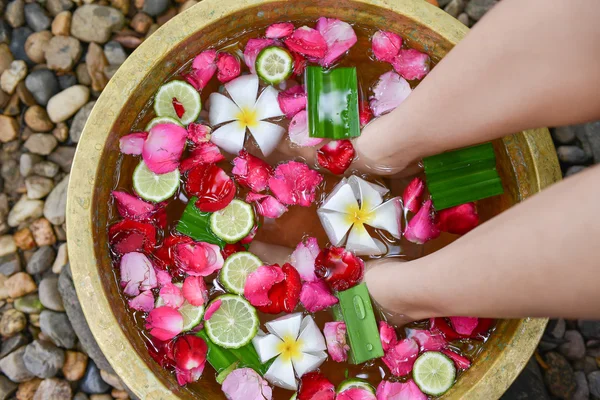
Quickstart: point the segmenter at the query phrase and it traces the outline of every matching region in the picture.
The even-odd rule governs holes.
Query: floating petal
[[[248,152],[244,150],[240,152],[239,156],[233,159],[233,166],[232,173],[239,184],[250,189],[255,192],[261,192],[267,189],[269,180],[274,172],[273,168],[263,160],[248,153]]]
[[[423,180],[417,177],[415,177],[404,190],[402,198],[403,198],[403,203],[405,208],[414,213],[417,213],[421,207],[423,199],[425,184]]]
[[[284,280],[285,276],[282,271],[278,266],[274,266],[264,265],[266,266],[261,266],[247,277],[244,289],[244,295],[253,306],[261,306],[268,305],[270,302],[268,295],[269,290],[276,284]]]
[[[327,44],[327,49],[326,53],[319,63],[323,66],[328,67],[330,66],[349,50],[357,41],[357,37],[351,25],[338,19],[321,17],[317,22],[316,29],[321,33]]]
[[[300,389],[297,396],[297,400],[334,400],[335,396],[335,387],[323,374],[316,372],[312,372],[304,375],[301,380]]]
[[[428,199],[415,216],[409,221],[406,229],[404,235],[406,239],[414,243],[423,244],[428,241],[436,238],[439,236],[440,232],[433,220],[432,212],[432,201]]]
[[[340,182],[328,196],[319,210],[335,211],[339,213],[346,213],[350,210],[358,210],[359,207],[352,187],[348,184],[346,178]]]
[[[274,357],[281,353],[280,346],[283,342],[277,335],[273,334],[265,334],[259,331],[259,333],[251,340],[254,346],[260,359],[261,363],[265,363]]]
[[[267,218],[275,219],[281,217],[284,213],[288,211],[287,207],[280,202],[275,197],[268,195],[262,195],[250,192],[246,198],[246,202],[250,203],[254,203],[257,213]]]
[[[299,274],[304,281],[312,282],[317,280],[316,276],[314,272],[315,266],[315,260],[319,253],[320,249],[316,238],[312,237],[311,236],[298,244],[295,250],[291,255],[291,260],[290,262],[299,273]]]
[[[197,381],[201,376],[205,366],[208,348],[206,344],[202,338],[192,335],[185,335],[178,338],[173,345],[173,355],[176,365],[176,372],[178,383],[183,386],[183,385]]]
[[[438,212],[438,227],[441,231],[456,234],[463,235],[476,227],[479,223],[479,218],[476,207],[474,203],[468,203],[442,210]]]
[[[464,370],[470,368],[471,364],[470,360],[449,349],[443,349],[445,350],[441,350],[441,352],[453,360],[457,369]]]
[[[110,192],[114,198],[119,214],[124,218],[128,218],[134,220],[143,220],[148,219],[157,208],[156,204],[149,203],[125,192],[117,191]]]
[[[427,400],[428,398],[411,379],[406,382],[407,383],[397,382],[381,381],[376,391],[377,400]]]
[[[222,300],[218,299],[217,299],[213,301],[212,301],[206,309],[204,316],[204,320],[206,321],[210,320],[210,319],[215,312],[220,308],[222,304]]]
[[[180,288],[172,283],[169,282],[162,286],[160,290],[159,295],[164,301],[164,305],[176,309],[183,305],[184,299],[183,295]]]
[[[254,107],[256,114],[256,120],[262,120],[277,117],[284,115],[282,110],[279,105],[278,98],[279,92],[272,86],[267,86],[262,92],[258,99]]]
[[[236,154],[243,150],[246,133],[246,127],[237,121],[234,121],[222,126],[213,132],[211,136],[211,142],[215,144],[225,151],[232,154]]]
[[[287,359],[282,355],[279,355],[264,375],[267,380],[274,385],[285,389],[294,391],[297,389],[297,385],[291,360]]]
[[[259,121],[256,125],[248,127],[252,135],[256,141],[264,156],[268,156],[273,152],[279,143],[285,132],[285,128],[275,124],[265,121]]]
[[[431,332],[427,330],[409,329],[407,332],[407,337],[415,340],[419,344],[421,352],[428,351],[439,351],[447,347],[448,343],[442,334],[438,332]]]
[[[219,53],[217,59],[217,63],[216,63],[218,72],[217,74],[217,78],[220,82],[225,83],[230,81],[235,78],[239,76],[241,71],[241,67],[239,59],[235,56],[231,54],[224,52],[226,53]]]
[[[271,314],[278,314],[282,312],[290,313],[294,311],[298,303],[302,285],[300,277],[294,267],[287,263],[280,267],[286,278],[281,282],[276,284],[269,290],[268,295],[270,301],[269,305],[257,307],[259,311]]]
[[[345,247],[351,251],[358,255],[381,255],[385,249],[381,249],[375,240],[370,236],[363,223],[355,223],[351,229]]]
[[[381,61],[390,62],[397,56],[402,46],[403,39],[398,35],[394,33],[386,31],[377,31],[372,38],[372,50],[377,60]]]
[[[352,387],[341,392],[336,396],[336,400],[377,400],[375,394],[370,390],[364,388],[356,387]]]
[[[303,110],[294,115],[289,125],[288,132],[290,140],[293,143],[303,147],[311,147],[319,144],[324,140],[321,138],[313,138],[309,136],[308,127],[307,110]]]
[[[188,157],[182,161],[179,168],[181,172],[187,172],[195,166],[199,164],[212,164],[217,163],[224,160],[225,158],[221,153],[218,147],[214,143],[206,142],[204,143],[200,143],[195,149],[191,151]]]
[[[206,50],[194,58],[192,65],[192,71],[184,76],[187,82],[194,86],[199,91],[203,89],[208,83],[217,70],[216,61],[216,50]]]
[[[233,181],[225,171],[214,164],[200,164],[189,170],[185,186],[185,190],[188,195],[197,197],[195,204],[201,212],[214,212],[224,208],[234,199],[236,192],[236,187]]]
[[[148,135],[148,132],[136,132],[122,137],[119,141],[120,150],[122,154],[138,155],[142,154],[143,145]]]
[[[272,400],[272,390],[267,381],[262,378],[257,372],[250,368],[240,368],[229,373],[223,382],[222,389],[228,400]]]
[[[343,248],[333,246],[321,250],[315,261],[315,273],[318,278],[324,279],[331,288],[338,291],[342,291],[354,286],[362,280],[364,273],[364,261],[351,252]]]
[[[470,336],[478,325],[479,323],[479,319],[475,317],[449,317],[449,319],[455,332],[462,335]]]
[[[322,167],[327,169],[334,174],[341,175],[350,167],[355,155],[355,151],[351,141],[349,140],[332,140],[320,148],[317,153],[318,164]]]
[[[144,222],[135,221],[130,219],[125,219],[110,226],[108,231],[109,241],[112,250],[120,256],[127,253],[143,251],[149,253],[151,252],[156,244],[156,228],[151,224]]]
[[[242,110],[253,110],[256,102],[259,85],[258,75],[250,74],[241,76],[225,84],[225,89],[237,106]],[[212,107],[212,101],[211,103],[211,109]]]
[[[208,300],[208,293],[206,285],[202,277],[194,276],[189,276],[184,279],[182,290],[182,294],[186,301],[190,304],[197,307],[204,305]]]
[[[140,294],[140,292],[155,288],[157,285],[157,281],[154,268],[151,262],[144,254],[136,252],[131,252],[126,254],[121,258],[120,267],[120,277],[121,285],[124,289],[124,293],[129,296],[136,296]]]
[[[323,335],[314,320],[311,316],[305,316],[302,321],[299,334],[298,339],[302,345],[301,351],[305,353],[317,352],[326,350],[327,348]]]
[[[302,313],[294,313],[265,323],[265,326],[269,332],[281,338],[288,337],[297,338],[299,334],[303,319]]]
[[[178,243],[174,249],[174,256],[175,264],[183,271],[192,276],[208,276],[222,268],[224,261],[219,246],[203,242]]]
[[[143,159],[149,169],[156,174],[164,174],[177,169],[185,144],[187,137],[187,131],[179,125],[166,123],[167,124],[158,124],[151,128],[148,137],[144,143],[142,154]]]
[[[338,362],[343,362],[347,361],[347,354],[350,348],[346,341],[346,324],[343,322],[327,322],[324,326],[324,333],[327,345],[327,350],[333,361]]]
[[[151,290],[145,290],[138,295],[134,298],[129,300],[128,303],[131,308],[140,311],[148,312],[154,309],[155,303],[154,295]]]
[[[393,110],[401,104],[410,94],[412,90],[408,82],[403,77],[392,71],[390,71],[380,76],[379,80],[373,90],[373,95],[370,99],[370,106],[376,118],[377,117]]]
[[[188,139],[196,145],[199,145],[210,141],[211,131],[212,131],[209,126],[198,123],[190,123],[187,127]]]
[[[299,112],[306,109],[307,101],[307,95],[305,89],[303,85],[297,85],[279,93],[277,98],[280,108],[287,118],[291,118]]]
[[[430,59],[428,55],[424,53],[422,53],[415,49],[401,49],[398,55],[392,60],[392,64],[396,72],[397,72],[405,79],[410,80],[421,79],[427,75],[430,70]]]
[[[278,23],[270,25],[266,30],[265,37],[272,39],[278,39],[283,38],[288,36],[292,33],[294,29],[294,25],[290,22],[285,22],[283,23]]]
[[[391,199],[372,210],[370,220],[366,223],[370,226],[387,231],[396,238],[400,238],[401,234],[400,230],[401,204],[400,197]]]
[[[269,46],[275,45],[277,41],[270,39],[266,39],[259,38],[255,39],[249,39],[244,50],[244,59],[245,63],[250,70],[252,74],[256,74],[255,66],[257,57],[261,50]]]
[[[311,372],[315,370],[327,359],[327,354],[323,351],[315,353],[301,353],[300,357],[292,359],[293,366],[297,377],[300,378],[306,373]]]
[[[390,325],[384,321],[379,321],[379,332],[382,345],[384,351],[387,351],[396,345],[398,341],[397,335],[395,329]]]
[[[369,211],[382,204],[383,200],[381,193],[381,191],[374,188],[374,184],[372,184],[359,177],[353,175],[348,178],[348,185],[352,188],[354,195],[359,201],[362,210]]]
[[[183,331],[183,316],[176,310],[167,306],[163,306],[154,309],[150,311],[146,319],[146,329],[148,329],[150,334],[157,339],[164,341],[170,340]]]
[[[285,44],[290,50],[303,55],[319,59],[324,57],[328,49],[327,43],[319,31],[305,26],[296,29],[285,41]]]
[[[219,93],[214,92],[210,94],[209,99],[210,104],[209,115],[209,121],[212,126],[218,125],[222,123],[235,120],[242,110],[229,98]]]
[[[390,370],[393,375],[400,377],[409,374],[412,370],[413,365],[419,353],[419,345],[412,339],[403,339],[394,346],[387,350],[382,360]]]
[[[344,240],[348,232],[353,225],[353,221],[350,220],[348,215],[340,212],[320,209],[317,212],[319,218],[330,242],[335,246],[339,246]]]
[[[270,189],[281,202],[288,205],[298,205],[308,207],[314,202],[317,188],[323,179],[319,173],[309,168],[306,164],[293,161],[288,162],[277,166],[274,176],[270,178],[269,183]]]

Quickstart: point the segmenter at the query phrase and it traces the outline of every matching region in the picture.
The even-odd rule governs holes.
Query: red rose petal
[[[247,236],[242,239],[239,243],[242,245],[249,244],[253,241],[257,233],[258,227],[258,225],[255,225]]]
[[[362,280],[364,272],[364,262],[358,257],[341,247],[336,247],[332,246],[321,250],[315,261],[315,273],[317,277],[325,280],[332,289],[339,291],[346,290],[356,285]]]
[[[194,276],[188,276],[184,281],[182,288],[182,294],[186,301],[190,304],[197,307],[205,304],[208,300],[208,293],[206,285],[202,277]]]
[[[398,35],[394,33],[386,31],[377,31],[372,38],[372,50],[377,60],[381,61],[390,62],[397,56],[402,46],[403,39]]]
[[[285,39],[285,44],[290,50],[303,55],[320,59],[324,57],[328,48],[327,43],[319,31],[305,26],[303,26],[295,30],[292,35]]]
[[[188,133],[187,139],[194,143],[195,145],[199,145],[202,143],[209,142],[211,134],[211,129],[209,126],[198,123],[190,123],[187,127],[187,135]]]
[[[431,332],[427,330],[409,329],[406,337],[413,339],[418,343],[420,347],[420,351],[439,351],[446,347],[448,343],[444,337],[440,332]]]
[[[319,165],[338,175],[343,174],[350,166],[354,158],[355,153],[354,148],[350,140],[333,140],[320,148],[317,155]]]
[[[300,111],[306,109],[307,99],[307,95],[303,85],[298,85],[278,93],[278,102],[281,109],[288,119],[291,118]]]
[[[225,83],[230,81],[235,78],[239,76],[241,72],[241,65],[239,59],[235,56],[229,53],[223,52],[218,54],[216,63],[218,71],[217,78],[220,82]]]
[[[392,65],[399,74],[407,80],[421,79],[427,75],[430,70],[430,59],[428,55],[424,53],[422,53],[415,49],[401,49],[399,53],[392,61]]]
[[[402,199],[405,208],[412,212],[416,214],[421,207],[425,188],[425,184],[423,180],[417,177],[415,177],[404,190]]]
[[[247,277],[244,289],[244,295],[249,302],[254,306],[264,306],[270,304],[271,300],[269,298],[268,293],[274,285],[284,280],[285,276],[281,268],[277,265],[266,265],[261,266]]]
[[[442,210],[438,212],[438,221],[437,226],[439,230],[449,233],[463,235],[476,227],[479,223],[479,218],[476,207],[474,203],[468,203]]]
[[[289,138],[291,142],[299,146],[304,147],[311,147],[319,144],[324,140],[321,138],[313,138],[309,136],[308,127],[308,114],[306,110],[302,110],[295,114],[290,122],[288,129]]]
[[[384,321],[379,321],[379,328],[380,338],[382,345],[384,351],[388,351],[388,350],[396,345],[398,341],[397,335],[395,329],[390,325]]]
[[[193,276],[208,276],[221,269],[224,262],[219,246],[203,242],[197,242],[193,241],[188,243],[180,243],[175,245],[173,251],[173,256],[176,266],[182,271]]]
[[[139,294],[139,295],[132,299],[128,300],[128,303],[131,308],[140,311],[148,312],[154,309],[155,303],[154,295],[151,290],[145,290]]]
[[[134,221],[129,219],[125,219],[110,226],[108,232],[110,245],[112,249],[116,254],[121,255],[131,252],[143,251],[149,254],[156,244],[156,230],[154,226],[148,223]]]
[[[172,104],[177,116],[180,118],[185,114],[185,108],[183,104],[175,97],[173,97],[172,102]]]
[[[243,150],[233,161],[234,167],[232,170],[235,180],[241,185],[250,189],[255,192],[261,192],[267,189],[269,180],[274,172],[273,168],[263,160],[248,153],[247,151]]]
[[[136,252],[132,252],[124,255],[121,259],[119,267],[120,271],[120,283],[124,293],[129,296],[138,296],[141,292],[155,288],[157,285],[157,280],[154,268],[151,262],[144,254]]]
[[[203,89],[208,83],[217,70],[216,59],[217,55],[216,50],[206,50],[194,58],[192,65],[192,70],[188,73],[184,75],[185,80],[193,86],[199,91]]]
[[[294,59],[294,65],[293,74],[296,76],[302,76],[305,70],[307,63],[307,61],[305,57],[298,53],[293,51],[290,51]]]
[[[293,161],[287,162],[276,167],[274,174],[269,181],[269,187],[274,194],[283,204],[292,205],[299,205],[307,207],[311,205],[315,199],[317,186],[323,181],[322,176],[317,172],[309,168],[306,164]]]
[[[150,334],[157,339],[165,341],[173,338],[183,331],[183,316],[176,310],[166,306],[161,306],[150,311],[146,319],[146,329],[148,329]]]
[[[265,36],[270,39],[279,39],[288,36],[292,33],[294,29],[294,25],[290,22],[286,22],[282,23],[278,23],[270,25],[266,30]]]
[[[274,284],[268,291],[268,295],[269,303],[265,305],[256,307],[258,310],[265,313],[276,314],[283,312],[289,313],[293,312],[299,302],[299,298],[302,286],[300,276],[292,265],[285,263],[281,269],[284,276],[284,280]]]
[[[175,309],[179,308],[184,302],[184,298],[181,289],[177,286],[169,282],[162,286],[159,292],[159,296],[163,299],[164,305]]]
[[[423,244],[430,240],[437,238],[439,236],[440,232],[435,223],[433,218],[432,201],[428,199],[414,217],[409,221],[406,229],[404,233],[406,239],[413,243]]]
[[[219,309],[222,303],[222,300],[218,299],[214,301],[207,307],[207,308],[205,312],[204,319],[206,321],[210,320],[210,319],[215,312]]]
[[[378,385],[376,393],[377,400],[427,400],[428,398],[419,388],[414,382],[413,380],[409,380],[404,383],[400,382],[390,382],[384,380]]]
[[[472,317],[449,317],[450,322],[455,332],[461,335],[470,336],[478,325],[479,323],[478,318]]]
[[[247,251],[240,241],[240,242],[233,244],[226,244],[223,249],[222,254],[225,260],[230,256],[235,253],[243,251]]]
[[[181,172],[186,172],[198,165],[209,164],[214,164],[226,159],[225,158],[218,147],[218,146],[210,142],[205,142],[199,144],[190,154],[187,158],[181,161],[179,168]]]
[[[206,343],[202,338],[192,335],[185,335],[178,338],[173,345],[173,356],[176,366],[178,382],[181,385],[194,382],[198,380],[202,374],[206,361],[208,347]]]
[[[394,346],[387,350],[382,360],[390,370],[393,375],[400,377],[409,374],[412,370],[413,365],[419,353],[419,347],[415,340],[406,338],[400,341]]]
[[[373,94],[370,98],[370,107],[375,117],[377,117],[393,110],[397,107],[409,96],[412,91],[409,83],[402,77],[393,71],[388,71],[380,76],[379,80],[373,89]]]
[[[359,111],[359,118],[361,127],[363,127],[367,125],[371,120],[373,118],[373,114],[367,101],[362,101],[360,102]]]
[[[280,202],[275,197],[268,195],[263,195],[250,192],[246,198],[246,202],[250,203],[254,203],[255,207],[257,213],[267,218],[275,219],[281,217],[284,213],[288,211],[287,207]]]
[[[300,388],[297,397],[298,400],[335,400],[335,387],[324,375],[318,372],[311,372],[303,375],[300,381]]]
[[[156,205],[142,200],[137,197],[121,191],[113,191],[111,193],[115,201],[116,206],[119,213],[123,218],[128,218],[134,220],[145,220],[149,218],[156,209]]]
[[[445,349],[440,351],[447,356],[451,359],[452,359],[455,364],[457,369],[461,370],[465,370],[469,368],[471,364],[470,360],[449,349]]]
[[[175,264],[173,251],[175,246],[180,243],[189,243],[194,241],[190,237],[181,235],[177,235],[170,233],[163,241],[161,245],[154,251],[154,256],[157,261],[157,267],[164,269]]]
[[[343,322],[326,322],[324,326],[323,333],[326,340],[327,350],[333,361],[338,362],[343,362],[347,361],[347,353],[350,349],[346,342],[346,324]]]
[[[300,301],[306,310],[313,313],[326,309],[338,303],[339,301],[337,297],[332,294],[330,289],[324,281],[320,280],[313,282],[304,282],[300,295]]]
[[[235,196],[236,192],[236,188],[232,179],[220,168],[213,164],[206,165],[198,165],[191,169],[188,174],[185,189],[188,195],[199,197],[195,204],[201,212],[214,212],[225,208]]]

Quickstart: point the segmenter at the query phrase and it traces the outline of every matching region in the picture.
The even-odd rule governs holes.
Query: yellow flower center
[[[257,114],[254,109],[246,108],[241,108],[240,112],[236,115],[236,119],[237,119],[239,123],[243,128],[248,127],[255,127],[258,123]]]
[[[297,359],[301,357],[302,354],[300,350],[301,348],[301,340],[297,340],[291,336],[285,336],[282,342],[278,344],[278,350],[283,357],[284,361],[289,361],[293,359]]]
[[[348,221],[353,224],[363,224],[367,223],[371,220],[372,216],[372,212],[367,211],[366,207],[362,207],[353,205],[349,207],[346,210]]]

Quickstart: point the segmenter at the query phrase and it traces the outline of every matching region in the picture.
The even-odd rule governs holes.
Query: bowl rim
[[[281,2],[281,0],[204,0],[173,18],[140,45],[118,70],[98,99],[85,127],[75,155],[71,171],[67,199],[67,215],[68,249],[73,278],[82,309],[91,330],[100,348],[115,371],[123,381],[138,397],[149,400],[157,399],[178,398],[149,368],[133,347],[116,319],[102,285],[93,248],[94,244],[92,220],[95,214],[92,203],[104,145],[121,110],[137,87],[161,59],[156,54],[167,54],[174,43],[179,43],[193,35],[198,31],[235,12],[261,5]],[[498,398],[518,375],[535,349],[548,319],[527,319],[520,320],[518,345],[505,349],[483,376],[479,383],[488,385],[485,398]],[[468,28],[442,10],[421,0],[348,0],[354,2],[375,6],[385,10],[401,14],[419,24],[425,25],[452,44],[456,44],[468,33]],[[553,147],[546,128],[526,131],[518,135],[523,135],[533,158]],[[534,193],[561,178],[557,162],[547,170],[536,169],[533,173],[537,180]],[[462,393],[462,399],[480,399],[482,393],[473,385]],[[118,92],[125,95],[110,98],[110,93]],[[160,40],[166,36],[171,40]],[[502,374],[496,374],[502,368]],[[510,145],[505,138],[505,145]]]

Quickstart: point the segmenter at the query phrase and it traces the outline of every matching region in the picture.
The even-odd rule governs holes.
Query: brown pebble
[[[34,62],[40,64],[45,62],[45,49],[53,35],[50,31],[44,30],[45,31],[36,32],[30,35],[27,39],[24,46],[25,51],[28,57]]]
[[[102,91],[108,82],[108,79],[103,71],[109,64],[107,59],[101,46],[93,42],[89,44],[89,45],[86,57],[87,70],[92,82],[92,89],[96,91]]]
[[[60,142],[62,142],[66,141],[69,135],[68,127],[66,123],[62,122],[59,122],[53,130],[52,133],[55,138]]]
[[[112,397],[116,399],[122,400],[126,400],[130,398],[129,397],[128,393],[124,390],[113,389],[111,392]]]
[[[132,19],[130,25],[136,32],[142,34],[146,34],[150,28],[154,21],[149,15],[143,12],[138,12]]]
[[[82,85],[89,86],[91,85],[92,81],[87,69],[87,65],[84,61],[84,63],[80,63],[76,68],[76,74],[78,81],[78,83]]]
[[[4,337],[8,337],[12,336],[21,331],[25,329],[27,325],[27,319],[24,313],[14,309],[11,309],[4,312],[0,320],[0,334]]]
[[[6,43],[1,43],[0,46],[0,75],[6,70],[10,67],[10,65],[14,59],[9,47]]]
[[[29,314],[29,320],[30,324],[34,326],[39,328],[40,326],[40,314]]]
[[[57,239],[55,234],[51,223],[47,219],[42,217],[33,222],[29,227],[32,233],[33,237],[35,241],[38,246],[53,245],[56,243]]]
[[[165,12],[159,16],[157,18],[157,22],[159,25],[163,25],[167,22],[172,18],[177,15],[177,10],[173,7],[171,8],[170,8]]]
[[[36,247],[36,243],[33,236],[32,231],[28,228],[24,228],[17,231],[13,236],[16,245],[19,249],[24,250],[28,250],[32,249]]]
[[[129,14],[130,4],[130,0],[110,0],[110,5],[114,8],[118,9],[125,15]]]
[[[70,34],[70,31],[72,15],[70,11],[63,11],[56,15],[53,21],[51,26],[51,30],[54,35],[58,35],[67,36]]]
[[[144,6],[145,2],[145,0],[134,0],[134,4],[136,8],[141,10]]]
[[[113,39],[121,44],[124,47],[130,49],[134,49],[138,47],[142,42],[143,41],[142,39],[135,36],[129,35],[125,35],[123,36],[117,36]]]
[[[54,125],[50,119],[45,109],[39,105],[35,105],[27,109],[24,116],[25,122],[33,131],[40,132],[48,132],[53,129]]]
[[[89,396],[89,400],[113,400],[113,399],[110,395],[106,394],[93,394]]]
[[[83,353],[75,351],[65,351],[65,361],[62,370],[64,376],[67,380],[71,381],[75,381],[79,380],[84,376],[88,361],[88,356]]]
[[[11,116],[15,116],[20,114],[20,101],[18,93],[13,93],[7,105],[5,106],[4,111],[4,115]]]
[[[38,287],[30,275],[24,272],[18,272],[6,280],[5,286],[8,290],[9,296],[14,299],[36,291]]]
[[[43,380],[39,378],[34,378],[30,380],[19,384],[18,391],[17,389],[16,396],[17,400],[32,400],[36,391]]]
[[[37,102],[31,93],[27,88],[25,84],[25,81],[21,81],[17,86],[16,92],[21,102],[28,106],[32,106],[37,105]]]
[[[75,64],[79,59],[82,52],[81,43],[75,37],[60,36],[56,36],[51,39],[45,52],[48,68],[60,72],[67,72],[71,71]]]
[[[8,102],[10,98],[10,96],[5,92],[1,89],[0,90],[0,108],[3,108]]]
[[[38,388],[32,400],[63,400],[72,398],[72,391],[70,386],[68,382],[64,380],[56,378],[51,378],[49,379],[44,379]]]
[[[22,141],[26,141],[33,133],[33,131],[28,127],[26,125],[23,129],[23,130],[21,133],[20,138]]]
[[[16,119],[5,115],[0,115],[0,142],[5,143],[9,142],[17,138],[19,131],[19,125]]]

